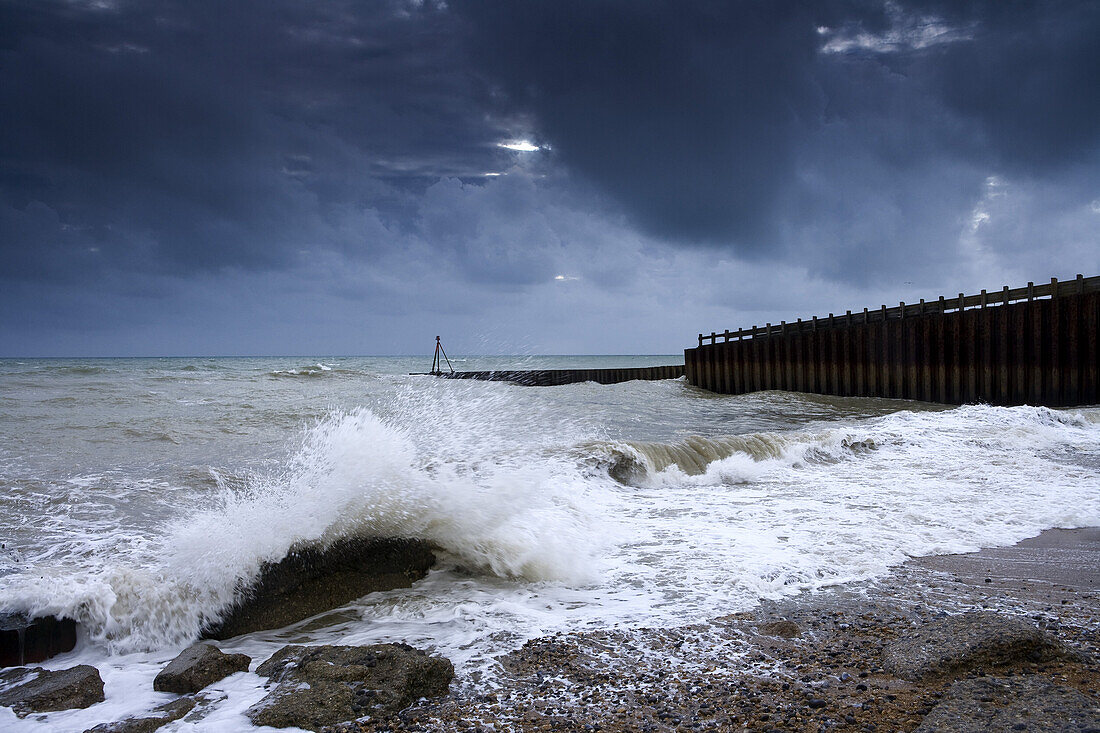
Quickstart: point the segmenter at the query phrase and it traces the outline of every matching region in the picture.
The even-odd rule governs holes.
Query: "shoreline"
[[[913,558],[877,580],[811,591],[702,624],[667,628],[564,633],[537,639],[500,658],[503,671],[490,694],[458,681],[445,697],[420,702],[390,718],[337,726],[338,731],[602,730],[611,731],[773,730],[778,731],[922,731],[1037,730],[1100,731],[1100,527],[1049,530],[1012,546],[964,554]],[[905,672],[906,659],[935,651],[940,644],[949,669],[914,678]],[[907,640],[926,637],[916,652],[906,649]]]

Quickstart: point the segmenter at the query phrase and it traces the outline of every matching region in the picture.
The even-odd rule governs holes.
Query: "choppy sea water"
[[[92,663],[106,680],[106,703],[22,720],[0,708],[0,729],[72,732],[139,713],[172,698],[152,691],[153,676],[231,601],[235,589],[296,544],[355,536],[419,536],[445,549],[442,563],[410,589],[379,593],[286,629],[240,637],[219,646],[263,660],[285,643],[368,643],[399,640],[440,652],[456,663],[461,684],[493,685],[494,657],[546,632],[691,623],[749,608],[761,600],[874,577],[909,557],[1009,545],[1047,528],[1100,525],[1100,408],[1053,410],[1039,407],[939,406],[903,401],[826,397],[775,392],[729,397],[694,389],[681,380],[540,388],[407,375],[429,368],[426,358],[0,360],[0,609],[79,618],[84,633],[76,651],[45,663],[50,669]],[[675,357],[460,357],[458,369],[643,366],[683,361]],[[243,711],[263,696],[260,677],[243,673],[213,687],[220,699],[199,726],[206,731],[248,728]]]

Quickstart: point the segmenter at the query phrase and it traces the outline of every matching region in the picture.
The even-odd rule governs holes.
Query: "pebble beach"
[[[534,640],[501,660],[505,671],[490,693],[455,685],[447,697],[414,705],[394,717],[336,728],[340,731],[695,731],[984,731],[1017,730],[1094,732],[1100,729],[1100,582],[1100,529],[1051,530],[1009,548],[912,560],[879,581],[827,589],[691,626],[555,635]]]

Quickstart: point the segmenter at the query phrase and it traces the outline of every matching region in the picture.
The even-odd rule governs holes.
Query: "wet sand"
[[[987,549],[977,553],[928,557],[911,560],[909,564],[939,572],[946,572],[972,583],[983,582],[987,577],[999,584],[1019,584],[1019,592],[1032,595],[1061,587],[1070,587],[1079,592],[1091,593],[1100,590],[1100,528],[1071,529],[1050,529],[1010,547]]]
[[[344,731],[573,730],[632,731],[756,730],[761,731],[912,731],[1047,730],[1100,732],[1100,529],[1050,530],[1013,546],[966,554],[912,559],[881,580],[809,592],[704,624],[671,628],[561,634],[535,640],[501,659],[503,672],[493,690],[478,690],[458,679],[445,698],[418,703],[393,718],[340,727]],[[950,669],[907,680],[892,666],[905,644],[930,629],[932,639],[919,648],[922,653],[939,642],[975,652]],[[1041,638],[1043,649],[1003,643],[1011,633],[997,630],[1000,621]],[[977,622],[954,629],[967,618]]]

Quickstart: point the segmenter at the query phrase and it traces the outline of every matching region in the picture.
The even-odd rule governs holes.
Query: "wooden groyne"
[[[956,404],[979,402],[1000,405],[1072,406],[1097,404],[1098,332],[1100,325],[1100,276],[1076,279],[1002,290],[899,305],[774,325],[699,335],[698,347],[684,350],[688,382],[717,393],[738,394],[762,390],[782,390],[845,396],[887,397]]]
[[[526,370],[466,371],[432,373],[436,376],[453,379],[472,379],[486,381],[505,381],[527,386],[552,386],[592,381],[601,384],[611,384],[636,380],[652,380],[675,379],[685,375],[685,365],[673,365],[614,369],[572,369]]]

